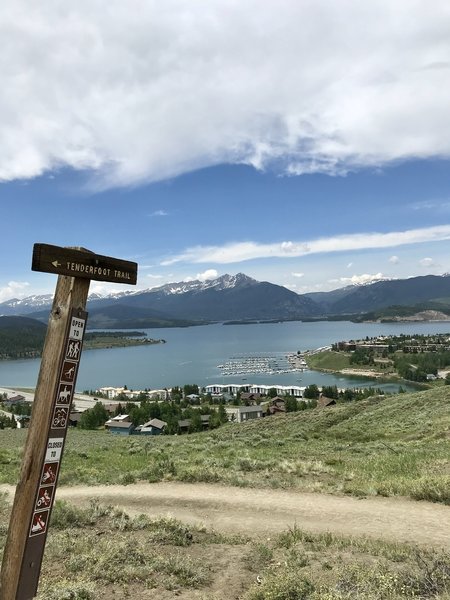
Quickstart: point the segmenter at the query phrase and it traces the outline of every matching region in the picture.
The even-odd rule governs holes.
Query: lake
[[[85,350],[82,355],[76,390],[95,389],[105,386],[122,386],[126,384],[130,389],[157,389],[190,383],[196,383],[202,386],[217,383],[258,383],[306,386],[313,383],[320,385],[336,385],[341,388],[350,387],[361,387],[373,384],[388,391],[398,391],[397,385],[379,383],[362,378],[341,377],[309,370],[294,373],[224,376],[218,366],[233,357],[254,356],[269,356],[282,359],[285,354],[314,349],[339,341],[391,334],[429,334],[450,332],[450,322],[402,323],[354,323],[342,321],[325,322],[292,322],[238,325],[227,325],[217,324],[185,328],[145,329],[149,337],[165,339],[167,343],[105,350]],[[40,360],[0,361],[0,387],[35,387],[37,382]]]

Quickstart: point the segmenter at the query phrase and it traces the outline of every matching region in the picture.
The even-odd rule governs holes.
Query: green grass
[[[245,424],[228,424],[214,431],[182,436],[140,437],[121,438],[102,432],[70,430],[60,476],[60,485],[111,483],[126,484],[141,480],[153,482],[164,480],[219,483],[237,486],[277,488],[285,488],[360,496],[371,495],[398,495],[450,504],[450,385],[437,389],[386,397],[377,397],[362,401],[256,420]],[[14,483],[18,476],[25,431],[0,431],[0,482]]]
[[[133,346],[155,344],[161,343],[161,340],[157,339],[148,338],[145,336],[134,336],[130,333],[126,334],[105,332],[87,332],[83,345],[84,350],[126,347]]]
[[[345,368],[350,368],[350,353],[330,351],[325,351],[316,354],[312,354],[307,357],[308,366],[313,369],[324,370],[339,371]]]
[[[131,517],[115,508],[92,502],[91,506],[83,509],[57,502],[52,517],[39,583],[38,600],[123,600],[131,597],[142,599],[179,597],[202,600],[228,600],[235,597],[244,600],[408,600],[450,600],[450,556],[445,552],[371,539],[346,537],[329,533],[311,534],[294,526],[270,538],[231,538],[200,527],[186,525],[174,519],[150,519],[143,515]],[[10,508],[0,495],[0,556],[1,560]]]

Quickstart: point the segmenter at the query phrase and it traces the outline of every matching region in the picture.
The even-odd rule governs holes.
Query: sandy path
[[[295,525],[312,532],[330,531],[336,533],[355,536],[364,535],[396,541],[403,541],[450,548],[450,507],[426,502],[416,502],[401,498],[374,498],[360,499],[319,494],[298,493],[293,491],[245,489],[205,484],[163,483],[151,484],[142,484],[126,486],[60,487],[56,498],[65,499],[77,504],[87,504],[91,498],[98,498],[101,502],[119,506],[131,514],[144,513],[153,516],[170,515],[189,523],[203,524],[219,531],[260,535],[269,535]],[[0,485],[0,491],[15,492],[12,486]]]

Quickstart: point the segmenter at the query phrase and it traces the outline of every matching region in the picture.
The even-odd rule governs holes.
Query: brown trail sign
[[[64,248],[45,244],[34,244],[32,270],[55,273],[59,275],[45,341],[29,430],[25,447],[21,470],[13,505],[0,578],[0,600],[31,600],[36,595],[50,517],[56,489],[64,447],[70,411],[73,398],[87,319],[86,305],[90,279],[135,284],[137,279],[137,263],[98,255],[83,249]]]

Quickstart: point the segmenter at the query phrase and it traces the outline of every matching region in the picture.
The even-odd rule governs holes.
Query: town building
[[[229,421],[240,423],[259,418],[263,418],[263,410],[261,406],[257,405],[255,406],[240,406],[226,407],[225,410],[227,414]]]
[[[105,424],[105,429],[114,434],[123,435],[130,435],[134,432],[135,428],[133,424],[130,420],[129,415],[119,415],[108,420]]]
[[[275,389],[277,394],[281,396],[288,395],[298,398],[302,398],[306,386],[299,386],[272,384],[274,385],[258,384],[245,385],[227,384],[212,384],[206,386],[206,392],[213,394],[232,394],[236,395],[237,392],[245,393],[254,395],[258,394],[261,396],[267,396],[270,390]]]

